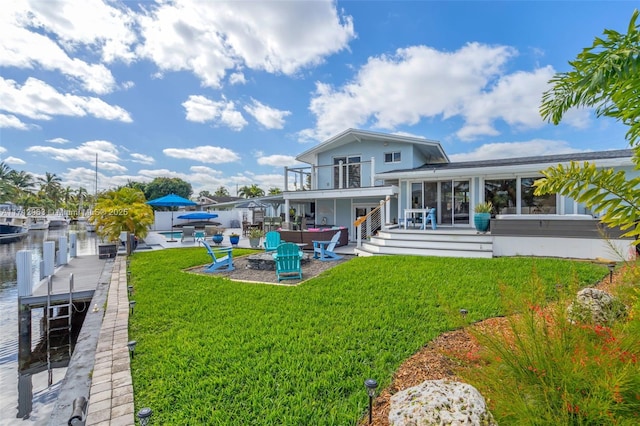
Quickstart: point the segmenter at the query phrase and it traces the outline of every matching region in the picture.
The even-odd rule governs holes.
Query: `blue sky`
[[[65,186],[93,188],[95,153],[99,153],[99,188],[103,189],[135,181],[149,181],[156,177],[179,177],[191,183],[195,193],[224,186],[234,195],[237,186],[257,184],[265,190],[283,185],[283,167],[296,165],[295,155],[348,128],[412,135],[440,141],[453,161],[626,148],[625,128],[611,119],[595,118],[591,110],[572,110],[558,127],[543,122],[537,113],[541,97],[554,73],[569,70],[568,62],[607,28],[624,32],[637,2],[619,1],[290,1],[136,1],[80,0],[75,1],[5,0],[0,18],[0,159],[13,168],[40,176],[49,171],[61,177]]]

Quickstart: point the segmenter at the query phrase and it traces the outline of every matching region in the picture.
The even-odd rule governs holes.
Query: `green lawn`
[[[552,259],[510,258],[482,259],[463,259],[404,256],[356,258],[296,287],[239,283],[219,278],[185,273],[181,269],[206,263],[208,259],[203,248],[137,253],[131,259],[132,283],[135,289],[136,312],[130,319],[130,338],[138,341],[132,368],[136,409],[146,406],[153,408],[153,424],[296,425],[354,425],[366,411],[368,402],[363,383],[366,378],[376,378],[383,388],[388,385],[394,372],[403,361],[436,336],[460,325],[459,308],[469,310],[468,319],[478,320],[501,314],[499,285],[525,290],[533,273],[544,282],[549,298],[553,298],[556,284],[577,280],[583,285],[595,283],[609,272],[606,267],[589,263]],[[237,249],[236,256],[250,251]]]

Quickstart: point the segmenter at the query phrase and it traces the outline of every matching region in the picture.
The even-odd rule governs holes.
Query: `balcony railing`
[[[375,169],[375,162],[373,157],[370,161],[347,163],[340,162],[334,165],[299,167],[285,167],[284,180],[284,185],[285,191],[324,190],[373,187],[377,185],[374,179]]]

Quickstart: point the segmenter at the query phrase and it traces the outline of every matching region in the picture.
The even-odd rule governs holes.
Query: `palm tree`
[[[47,198],[52,201],[55,209],[57,209],[59,204],[60,199],[62,195],[61,178],[54,173],[46,172],[44,178],[38,178],[38,182],[40,185],[40,192]]]
[[[253,184],[250,186],[245,186],[241,187],[238,191],[238,195],[247,198],[252,198],[264,196],[264,190],[262,190],[257,184]]]
[[[282,194],[282,190],[281,189],[276,187],[271,187],[273,188],[269,188],[268,193],[268,195],[277,195]]]
[[[96,231],[98,235],[112,241],[117,241],[121,232],[126,231],[143,238],[147,235],[149,227],[154,223],[154,216],[152,208],[146,202],[144,192],[131,188],[124,187],[117,190],[106,191],[100,195],[89,221],[96,225]]]
[[[13,195],[16,197],[23,195],[25,193],[31,193],[34,186],[33,177],[30,173],[23,171],[19,171],[11,170],[8,175],[8,178],[13,189]]]
[[[221,186],[215,191],[214,196],[221,197],[227,197],[230,195],[229,192],[226,187],[222,186]]]

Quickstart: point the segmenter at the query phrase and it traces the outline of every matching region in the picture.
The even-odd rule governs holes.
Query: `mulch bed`
[[[455,372],[461,372],[463,367],[457,360],[473,358],[473,354],[478,354],[482,348],[476,339],[465,329],[444,333],[429,343],[402,364],[395,374],[389,387],[380,391],[374,402],[372,420],[372,425],[389,426],[390,396],[400,391],[418,385],[427,380],[444,380],[461,381]],[[481,328],[482,332],[499,333],[509,329],[508,318],[498,317],[485,320],[472,326]],[[624,266],[614,274],[611,284],[608,276],[595,287],[600,289],[609,292],[620,283],[624,275]],[[359,424],[368,425],[368,415]]]

